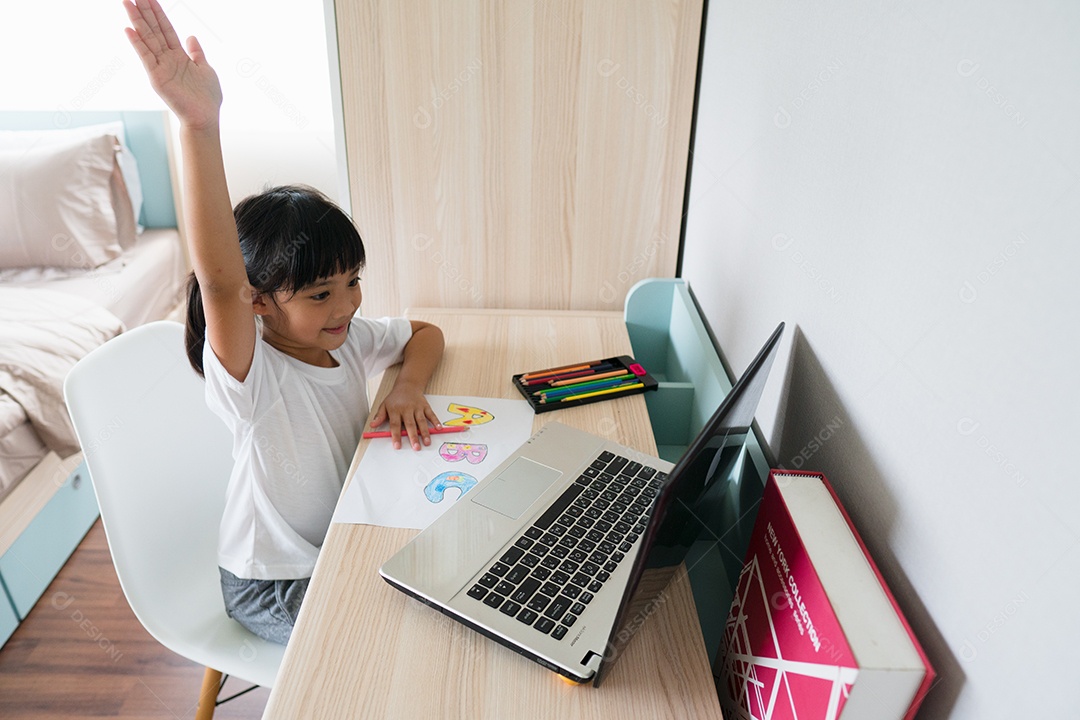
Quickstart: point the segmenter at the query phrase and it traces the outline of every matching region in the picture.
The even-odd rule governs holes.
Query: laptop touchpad
[[[472,498],[472,502],[481,505],[516,520],[550,485],[562,476],[561,472],[525,458],[518,458]]]

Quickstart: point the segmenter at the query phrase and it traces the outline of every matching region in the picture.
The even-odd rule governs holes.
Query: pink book
[[[720,696],[726,717],[730,720],[911,720],[930,686],[935,672],[827,479],[819,473],[773,470],[770,474],[725,629],[721,650]]]

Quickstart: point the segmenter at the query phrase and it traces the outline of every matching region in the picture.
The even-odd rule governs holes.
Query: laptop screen
[[[744,446],[785,325],[781,322],[670,473],[658,495],[614,623],[607,646],[593,683],[598,687],[609,668],[635,634],[663,603],[663,591],[705,528],[714,528],[723,508],[727,480]]]

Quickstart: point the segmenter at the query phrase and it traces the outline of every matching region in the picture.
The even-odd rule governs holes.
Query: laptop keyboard
[[[564,637],[641,535],[666,474],[605,450],[547,510],[479,579],[468,591],[469,596],[558,640]]]

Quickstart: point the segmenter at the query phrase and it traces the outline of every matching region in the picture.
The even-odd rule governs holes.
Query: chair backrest
[[[209,411],[204,401],[204,381],[190,368],[183,347],[183,325],[162,320],[141,326],[114,338],[83,358],[71,371],[65,383],[65,396],[95,489],[108,542],[123,591],[138,619],[156,639],[182,655],[194,636],[212,625],[214,615],[225,617],[217,570],[216,547],[226,488],[232,464],[231,435],[222,421]]]

